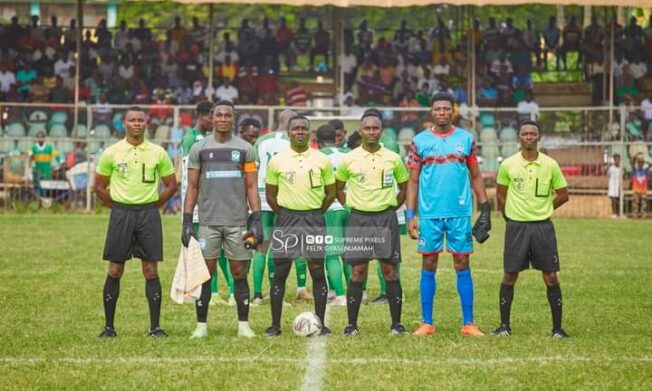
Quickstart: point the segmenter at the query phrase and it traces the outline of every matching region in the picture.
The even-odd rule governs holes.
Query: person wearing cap
[[[499,293],[499,304],[501,324],[492,332],[492,336],[511,336],[510,317],[515,285],[520,272],[531,267],[541,271],[547,290],[547,295],[552,317],[552,338],[568,338],[569,336],[562,328],[562,294],[557,274],[560,269],[556,236],[554,226],[550,219],[554,210],[566,203],[569,199],[567,183],[557,162],[537,149],[540,136],[540,126],[534,121],[525,121],[520,124],[518,136],[521,146],[521,151],[505,159],[501,164],[496,178],[498,207],[506,221],[506,225],[503,260],[504,272]]]
[[[177,191],[177,182],[171,160],[163,148],[148,141],[144,137],[147,127],[147,118],[144,110],[138,107],[129,107],[125,113],[124,122],[126,133],[126,138],[110,146],[100,156],[96,171],[95,192],[102,202],[111,210],[103,257],[109,264],[103,292],[103,299],[106,325],[99,338],[111,338],[117,336],[114,325],[115,312],[120,290],[120,280],[123,274],[126,262],[133,257],[141,259],[143,274],[146,280],[145,291],[149,307],[150,319],[149,337],[167,337],[166,333],[161,329],[159,323],[162,295],[157,265],[163,260],[163,240],[161,220],[159,210]],[[164,187],[163,191],[159,194],[159,184],[162,180]]]
[[[222,250],[229,261],[229,265],[234,281],[234,293],[237,310],[238,324],[237,336],[248,337],[256,336],[248,324],[249,308],[249,285],[247,279],[247,272],[251,256],[251,249],[245,245],[245,240],[252,240],[251,247],[256,247],[262,239],[262,226],[260,220],[260,202],[257,189],[257,173],[254,148],[240,137],[233,135],[233,126],[236,113],[232,101],[220,101],[215,104],[213,111],[213,137],[205,137],[191,148],[188,160],[188,187],[185,198],[181,241],[183,246],[188,247],[191,237],[195,237],[192,211],[197,204],[199,212],[199,243],[211,277],[215,274],[218,259]],[[207,324],[208,307],[211,299],[211,282],[207,281],[202,285],[200,297],[196,302],[197,325],[190,338],[204,338],[208,335]],[[249,210],[251,210],[249,229],[247,227]]]
[[[348,286],[347,299],[348,324],[344,330],[344,336],[352,336],[358,334],[358,315],[363,296],[363,284],[367,276],[369,261],[373,259],[379,260],[386,283],[387,294],[391,319],[390,334],[395,335],[406,335],[405,327],[401,324],[402,300],[402,289],[398,274],[398,265],[401,261],[400,236],[396,210],[405,200],[406,186],[409,175],[400,156],[384,147],[380,142],[382,131],[382,120],[379,111],[370,109],[364,112],[360,126],[361,145],[344,156],[339,165],[335,176],[337,197],[340,203],[351,208],[347,225],[344,258],[351,267],[351,280]]]
[[[310,125],[307,117],[296,115],[288,121],[290,146],[270,159],[266,174],[266,195],[268,204],[276,214],[276,220],[269,245],[276,267],[270,291],[272,318],[272,324],[264,333],[271,337],[281,335],[281,318],[286,281],[293,261],[298,258],[307,258],[308,267],[313,283],[314,311],[323,326],[319,335],[327,335],[331,332],[325,325],[324,320],[327,298],[327,285],[324,267],[326,226],[323,216],[335,198],[335,181],[332,166],[328,157],[321,152],[309,147],[310,137]]]
[[[454,111],[452,94],[441,92],[433,96],[431,109],[434,125],[415,136],[409,150],[408,166],[411,170],[407,198],[408,234],[414,239],[418,239],[417,251],[422,255],[420,290],[422,309],[422,323],[413,335],[425,336],[434,334],[433,307],[436,288],[436,273],[439,257],[444,248],[444,238],[447,251],[452,254],[457,280],[457,288],[462,310],[463,321],[461,331],[462,336],[484,336],[475,322],[473,313],[474,291],[469,256],[473,251],[472,234],[480,244],[488,239],[490,228],[490,208],[475,152],[475,143],[471,133],[452,124]],[[470,226],[473,210],[472,191],[479,205],[480,214],[474,226]]]

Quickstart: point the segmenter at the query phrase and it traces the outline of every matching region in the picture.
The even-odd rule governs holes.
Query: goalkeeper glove
[[[490,211],[490,206],[488,202],[485,202],[479,205],[480,214],[474,225],[472,229],[472,233],[473,235],[479,243],[483,243],[485,241],[489,238],[489,231],[491,230]]]
[[[184,213],[183,216],[182,230],[181,241],[183,246],[187,248],[189,245],[191,237],[192,238],[198,239],[194,231],[193,224],[193,213]]]
[[[249,230],[244,234],[243,239],[245,242],[245,247],[248,249],[252,249],[257,247],[259,243],[263,242],[263,230],[260,212],[253,212],[250,218]]]

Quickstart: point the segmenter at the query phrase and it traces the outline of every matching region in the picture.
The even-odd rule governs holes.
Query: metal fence
[[[610,112],[608,107],[562,108],[540,108],[539,112],[519,113],[515,108],[479,108],[459,107],[456,111],[458,125],[471,131],[477,141],[481,167],[490,195],[494,195],[495,177],[501,160],[519,151],[517,132],[518,122],[524,119],[537,119],[542,129],[541,149],[557,160],[565,173],[572,195],[571,204],[559,210],[560,215],[584,217],[608,217],[611,213],[607,190],[606,170],[615,152],[621,156],[625,173],[619,206],[626,215],[631,210],[628,174],[631,170],[634,158],[641,155],[650,163],[652,123],[648,124],[639,108],[621,106]],[[3,208],[21,208],[34,209],[51,205],[68,208],[92,208],[95,202],[92,190],[94,163],[105,148],[124,137],[122,117],[127,105],[79,105],[78,124],[73,123],[74,105],[0,103],[0,157],[3,161],[0,185],[0,201]],[[150,116],[148,139],[163,146],[175,162],[179,160],[181,139],[188,128],[194,125],[194,106],[143,105]],[[430,125],[429,108],[401,107],[380,107],[384,120],[385,133],[395,139],[403,156],[407,156],[407,147],[416,133]],[[42,131],[59,155],[52,178],[39,181],[33,176],[28,156],[36,135]],[[313,129],[330,118],[343,118],[349,132],[355,131],[364,107],[317,107],[293,107],[313,120]],[[250,116],[259,119],[265,130],[274,129],[277,116],[287,106],[238,106],[237,123]]]

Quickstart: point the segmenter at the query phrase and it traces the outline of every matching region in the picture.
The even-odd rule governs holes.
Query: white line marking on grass
[[[314,337],[309,339],[306,351],[306,359],[304,360],[306,364],[303,379],[300,390],[305,391],[322,390],[325,376],[326,354],[326,347],[327,337]],[[327,304],[324,319],[324,324],[328,319],[330,306]]]
[[[113,358],[109,359],[99,358],[61,357],[50,358],[40,357],[0,357],[0,365],[71,364],[81,366],[101,365],[112,366],[116,364],[136,365],[149,364],[153,365],[211,363],[239,363],[243,364],[268,363],[274,364],[283,363],[306,366],[306,360],[293,358],[248,356],[237,357],[227,356],[215,356],[163,357],[137,357]],[[334,365],[375,365],[379,364],[424,366],[441,365],[462,365],[493,366],[503,364],[550,364],[574,362],[617,363],[637,363],[652,364],[652,356],[632,357],[611,357],[557,356],[507,357],[491,359],[449,359],[433,360],[381,358],[359,358],[324,360],[325,350],[324,348],[320,368],[323,382],[324,367],[326,363]],[[326,338],[313,338],[325,342]],[[312,364],[309,363],[306,369]]]

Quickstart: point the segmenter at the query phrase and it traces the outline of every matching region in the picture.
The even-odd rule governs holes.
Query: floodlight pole
[[[73,129],[77,128],[79,116],[78,112],[79,108],[79,95],[81,64],[81,46],[83,23],[83,14],[82,10],[83,4],[83,0],[77,0],[76,13],[77,24],[76,39],[76,58],[75,81],[74,104]]]
[[[209,25],[209,38],[208,42],[209,52],[208,50],[209,56],[209,67],[208,84],[207,89],[210,87],[211,92],[213,88],[214,66],[214,50],[213,46],[214,40],[213,38],[214,34],[214,18],[213,20],[214,12],[214,3],[208,3]]]
[[[470,10],[471,26],[469,36],[471,42],[470,46],[471,74],[470,80],[467,82],[470,87],[470,107],[472,127],[474,130],[476,127],[476,118],[475,114],[476,100],[476,53],[475,42],[474,19],[474,6],[470,6]]]
[[[610,52],[610,65],[609,70],[610,74],[609,79],[610,80],[609,87],[609,127],[613,123],[614,95],[614,68],[615,60],[614,49],[615,21],[613,19],[609,22],[611,27],[610,41],[611,39]]]

